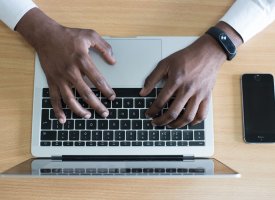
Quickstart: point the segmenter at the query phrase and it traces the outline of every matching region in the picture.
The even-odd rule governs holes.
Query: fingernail
[[[143,87],[140,92],[140,95],[143,95],[145,91],[145,89]]]
[[[166,125],[166,127],[171,128],[172,128],[170,125]]]
[[[60,118],[58,119],[61,124],[64,124],[66,121],[66,119],[62,118]]]
[[[84,116],[85,119],[89,119],[91,117],[91,113],[89,113]]]
[[[151,122],[152,126],[155,127],[157,125],[153,122]]]
[[[148,115],[146,113],[145,116],[147,119],[151,119],[153,118]]]
[[[102,113],[102,117],[105,118],[109,115],[109,113],[105,111],[105,112]]]
[[[110,98],[109,96],[109,100],[113,101],[116,97],[115,93],[114,96],[113,94]]]

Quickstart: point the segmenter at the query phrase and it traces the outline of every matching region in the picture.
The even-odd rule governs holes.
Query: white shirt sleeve
[[[38,7],[30,0],[0,0],[0,20],[4,22],[10,29],[14,30],[14,29],[21,18],[31,9],[35,7]]]
[[[237,0],[223,17],[224,18],[220,19],[228,24],[238,32],[241,36],[244,42],[248,41],[250,39],[266,27],[275,20],[275,0]]]

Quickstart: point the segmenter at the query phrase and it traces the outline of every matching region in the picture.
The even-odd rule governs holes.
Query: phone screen
[[[242,77],[243,116],[244,130],[244,138],[246,142],[275,142],[275,108],[274,87],[273,76],[270,74],[244,74]]]

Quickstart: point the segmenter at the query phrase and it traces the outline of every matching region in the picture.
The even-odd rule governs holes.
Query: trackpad
[[[94,51],[90,51],[90,54],[94,63],[95,63],[97,67],[111,86],[115,88],[124,87],[143,87],[144,81],[148,74],[150,74],[162,57],[161,53],[161,39],[105,39],[112,47],[114,55],[117,61],[115,65],[108,65],[105,60],[98,53]]]

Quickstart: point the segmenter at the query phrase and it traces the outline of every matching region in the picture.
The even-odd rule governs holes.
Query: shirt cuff
[[[230,25],[233,28],[239,33],[243,40],[243,42],[245,42],[252,38],[255,35],[262,30],[267,26],[273,21],[275,16],[274,11],[274,2],[272,3],[264,3],[264,1],[241,0],[237,0],[223,17],[220,21],[223,21]]]
[[[10,29],[14,30],[17,24],[20,20],[27,12],[33,8],[38,7],[30,0],[0,0],[0,5],[1,9],[0,16],[1,21],[3,21]]]

